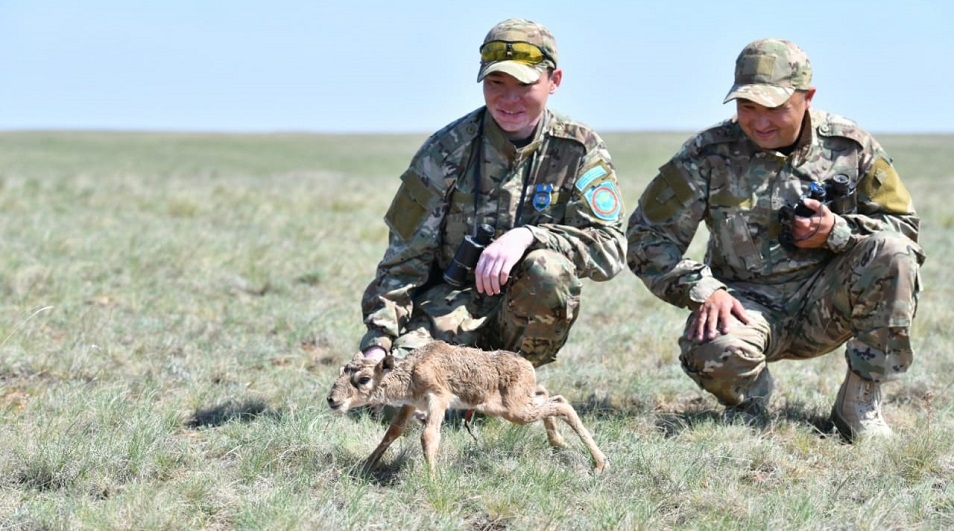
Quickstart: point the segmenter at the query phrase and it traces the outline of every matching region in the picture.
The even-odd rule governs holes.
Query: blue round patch
[[[590,206],[593,212],[598,218],[608,221],[614,221],[617,219],[621,209],[621,203],[618,191],[613,183],[603,183],[588,192],[587,194]]]

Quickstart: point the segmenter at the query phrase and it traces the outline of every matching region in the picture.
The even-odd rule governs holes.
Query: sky
[[[521,1],[215,0],[0,0],[0,130],[92,130],[357,133],[374,132],[432,132],[484,103],[477,79],[479,48],[487,31],[499,21],[518,16],[545,24],[556,37],[564,81],[548,106],[602,131],[696,131],[731,116],[735,106],[721,104],[732,82],[735,57],[748,42],[769,36],[795,41],[808,53],[814,70],[815,107],[851,118],[870,131],[889,133],[954,133],[954,2],[939,0],[815,0]]]

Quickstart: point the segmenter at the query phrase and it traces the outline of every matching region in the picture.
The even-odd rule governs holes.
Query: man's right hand
[[[749,319],[741,302],[724,289],[719,289],[712,293],[694,313],[692,326],[690,328],[690,339],[700,342],[712,340],[721,335],[728,333],[732,325],[733,316],[744,324],[749,324]]]
[[[813,213],[808,217],[795,216],[792,221],[792,232],[796,248],[823,248],[835,224],[835,214],[822,202],[807,198],[802,200],[804,205]]]
[[[386,350],[379,346],[373,346],[366,349],[363,353],[365,359],[370,359],[377,362],[386,357]]]

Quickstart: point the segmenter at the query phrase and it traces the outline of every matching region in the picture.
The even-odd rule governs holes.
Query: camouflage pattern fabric
[[[759,286],[746,283],[730,284],[729,291],[742,302],[750,319],[749,325],[735,321],[730,332],[711,341],[698,342],[688,339],[691,318],[687,320],[686,333],[679,339],[682,367],[691,378],[726,405],[737,405],[747,398],[746,392],[767,363],[785,359],[802,359],[815,357],[830,352],[853,336],[846,349],[847,361],[852,370],[864,379],[877,382],[893,380],[909,368],[914,358],[907,332],[914,316],[919,288],[917,270],[924,256],[914,242],[896,233],[882,232],[863,240],[851,249],[837,256],[813,278],[788,295],[789,301],[782,305],[755,299],[751,295],[759,293]]]
[[[555,62],[546,61],[542,63],[544,67],[557,68],[558,52],[555,38],[550,30],[541,24],[521,18],[511,18],[499,23],[489,30],[484,39],[483,43],[494,41],[517,42],[525,42],[537,46]]]
[[[526,147],[516,148],[483,109],[478,109],[434,134],[417,152],[384,219],[390,228],[389,246],[362,298],[362,310],[368,330],[359,344],[362,351],[375,344],[399,354],[433,337],[452,343],[513,350],[538,363],[553,361],[579,311],[580,278],[604,281],[612,278],[624,267],[626,247],[620,196],[610,155],[600,137],[586,126],[546,110],[535,136]],[[476,293],[471,276],[465,289],[454,289],[441,281],[440,274],[449,263],[464,237],[482,222],[493,226],[498,236],[515,226],[527,226],[535,240],[500,296],[488,297]]]
[[[486,62],[481,60],[477,81],[482,81],[484,77],[493,72],[504,72],[509,74],[524,83],[531,83],[539,78],[540,74],[548,69],[553,69],[557,68],[558,55],[556,41],[551,32],[544,26],[535,22],[519,18],[513,18],[501,22],[496,25],[485,35],[484,44],[496,41],[508,43],[528,43],[538,47],[547,59],[535,64],[530,64],[520,60],[503,60]]]
[[[812,71],[808,55],[793,42],[779,39],[761,39],[751,43],[742,50],[736,60],[734,84],[725,98],[724,103],[737,98],[753,101],[767,107],[777,107],[785,103],[796,90],[806,90],[811,88]]]
[[[739,403],[766,363],[788,358],[808,358],[829,352],[849,339],[846,355],[853,371],[871,381],[887,381],[906,371],[914,358],[907,332],[915,315],[920,282],[917,271],[925,256],[916,242],[920,223],[908,194],[882,147],[868,134],[846,119],[810,108],[797,148],[789,155],[757,148],[731,119],[688,140],[648,186],[628,222],[628,266],[656,296],[672,304],[694,310],[717,289],[726,289],[743,303],[752,322],[745,327],[738,322],[731,333],[701,344],[681,338],[683,368],[694,380],[729,406]],[[778,209],[803,197],[810,183],[823,181],[839,173],[848,177],[853,186],[856,209],[840,213],[825,248],[789,250],[779,243]],[[684,256],[697,227],[704,221],[710,234],[704,263]]]

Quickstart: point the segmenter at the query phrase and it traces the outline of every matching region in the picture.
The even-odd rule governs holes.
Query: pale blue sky
[[[546,24],[556,36],[565,80],[549,106],[601,130],[698,130],[730,115],[733,106],[720,103],[732,82],[733,59],[747,42],[762,37],[783,37],[799,43],[812,59],[818,91],[814,106],[850,117],[872,132],[954,132],[954,3],[940,0],[654,1],[429,1],[155,0],[0,0],[0,129],[94,129],[199,131],[430,132],[482,104],[477,50],[487,30],[498,21],[517,15]]]

